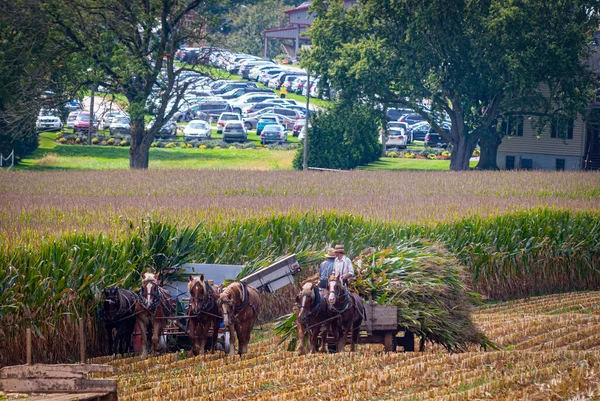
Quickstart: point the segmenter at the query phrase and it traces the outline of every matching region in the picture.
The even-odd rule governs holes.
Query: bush
[[[94,137],[93,139],[92,137],[92,144],[96,145],[100,143],[98,142],[100,142],[98,138]]]
[[[152,144],[150,145],[152,148],[157,147],[157,142],[152,142]]]
[[[67,143],[67,138],[61,137],[59,140],[60,143],[63,144]]]
[[[111,138],[113,137],[110,138],[105,142],[109,145],[113,145],[115,142],[115,138]]]
[[[165,147],[166,148],[175,148],[177,146],[174,142],[170,142],[166,144]]]
[[[121,140],[119,143],[120,146],[126,146],[128,145],[128,141],[124,140]]]
[[[381,147],[378,142],[378,127],[381,117],[376,110],[366,104],[348,104],[339,102],[333,104],[328,111],[317,114],[312,121],[312,127],[309,132],[308,166],[315,167],[341,169],[352,169],[360,165],[365,165],[378,159],[381,153]],[[294,168],[301,169],[303,158],[303,145],[297,151],[293,164]]]

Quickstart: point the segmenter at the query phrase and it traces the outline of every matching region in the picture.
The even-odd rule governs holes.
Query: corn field
[[[38,341],[34,341],[36,363],[75,360],[78,353],[73,328],[78,317],[86,317],[89,355],[100,355],[104,342],[98,311],[101,289],[114,285],[135,290],[141,273],[190,261],[245,265],[244,274],[264,266],[286,254],[296,253],[301,265],[309,272],[315,269],[326,248],[342,242],[351,258],[367,248],[389,248],[406,241],[423,240],[439,243],[466,268],[466,287],[488,299],[499,300],[551,293],[600,288],[600,203],[599,173],[542,172],[468,172],[455,174],[426,172],[366,172],[330,173],[160,170],[156,171],[48,172],[0,172],[0,366],[24,362],[24,329],[31,326]],[[264,322],[289,312],[294,289],[266,296]]]
[[[98,358],[93,361],[118,366],[119,400],[209,400],[237,399],[252,400],[457,400],[485,399],[490,400],[591,400],[600,398],[600,383],[598,373],[600,366],[600,292],[583,292],[542,297],[481,307],[474,315],[476,323],[502,350],[485,353],[475,348],[466,353],[448,354],[432,346],[422,353],[382,353],[381,346],[361,345],[357,353],[335,354],[321,354],[301,356],[282,350],[269,330],[255,332],[248,354],[241,359],[237,356],[226,358],[219,354],[184,358],[182,354],[170,354],[142,360],[138,357],[120,359]]]

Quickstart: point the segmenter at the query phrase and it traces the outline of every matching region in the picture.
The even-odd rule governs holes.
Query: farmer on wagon
[[[344,246],[342,245],[336,245],[335,250],[336,258],[334,262],[334,274],[339,274],[340,278],[345,286],[348,287],[348,280],[354,276],[354,269],[351,260],[345,255]]]
[[[325,289],[327,288],[329,276],[334,273],[334,261],[336,257],[335,249],[331,248],[327,250],[326,259],[325,261],[321,263],[320,267],[319,280],[319,287]]]

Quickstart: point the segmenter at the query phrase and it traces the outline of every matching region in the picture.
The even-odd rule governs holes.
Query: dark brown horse
[[[321,291],[317,286],[312,283],[305,283],[296,299],[299,307],[297,320],[298,334],[297,350],[300,355],[306,354],[306,349],[304,345],[305,339],[307,339],[308,350],[312,353],[318,352],[318,338],[321,331],[323,321],[327,320],[328,316],[327,297],[326,290]],[[326,345],[327,329],[323,330],[322,345],[323,352],[326,350]]]
[[[218,296],[211,286],[204,280],[204,275],[197,277],[189,277],[188,289],[190,296],[190,300],[188,308],[189,322],[189,334],[194,355],[204,354],[209,329],[212,325],[213,330],[212,337],[211,353],[214,353],[215,347],[217,341],[219,326],[222,320],[217,302]]]
[[[103,291],[104,298],[103,307],[105,326],[108,337],[108,350],[109,354],[132,352],[133,348],[131,338],[136,321],[135,310],[137,299],[136,295],[131,291],[115,288],[108,288]],[[116,333],[113,338],[113,332],[116,328]]]
[[[355,344],[358,343],[358,338],[362,322],[365,315],[365,308],[362,300],[357,294],[351,293],[348,289],[344,287],[340,279],[339,275],[330,275],[328,285],[329,290],[328,301],[329,316],[339,316],[339,318],[331,320],[331,327],[337,348],[338,352],[344,352],[347,337],[350,332],[352,333],[351,340],[351,352],[355,351]]]
[[[150,273],[145,273],[143,277],[141,290],[136,305],[137,322],[140,328],[142,344],[142,355],[147,356],[147,334],[148,328],[152,328],[152,344],[154,353],[159,351],[159,336],[161,336],[168,321],[165,317],[171,317],[175,315],[175,306],[169,291],[160,287],[154,274]],[[165,351],[164,345],[162,350]]]
[[[224,325],[229,329],[231,345],[230,350],[230,355],[235,353],[235,347],[234,328],[237,335],[238,343],[238,353],[241,355],[247,352],[247,346],[249,342],[252,329],[260,311],[260,299],[258,290],[242,282],[234,282],[225,288],[221,294],[218,303],[223,315]]]

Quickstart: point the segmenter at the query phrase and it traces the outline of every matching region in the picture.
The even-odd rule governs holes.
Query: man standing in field
[[[335,249],[331,248],[327,250],[326,259],[325,261],[321,263],[320,267],[319,280],[319,287],[325,289],[327,288],[329,276],[334,273],[334,261],[336,257]]]
[[[344,246],[342,245],[336,245],[335,248],[336,258],[334,262],[334,274],[339,274],[340,278],[346,287],[348,286],[348,281],[354,274],[354,269],[351,260],[345,255]]]

